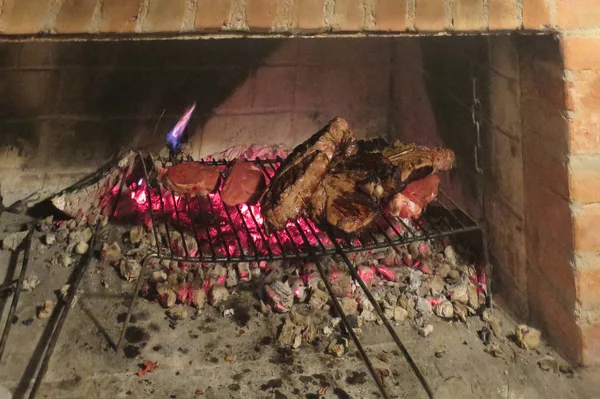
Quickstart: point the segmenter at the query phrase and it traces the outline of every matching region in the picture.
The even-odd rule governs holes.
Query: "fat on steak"
[[[244,203],[254,205],[265,188],[265,177],[260,167],[253,162],[238,160],[234,164],[230,169],[225,181],[221,194],[221,198],[226,205],[233,206]]]
[[[355,139],[346,121],[341,118],[335,118],[322,129],[305,142],[297,146],[289,156],[283,161],[260,200],[261,208],[267,229],[279,230],[283,229],[288,221],[296,218],[303,213],[318,185],[327,172],[329,164],[337,154],[350,155],[356,151]]]
[[[164,187],[178,194],[189,194],[193,196],[205,196],[212,192],[217,188],[220,178],[220,171],[217,165],[208,165],[193,161],[187,161],[176,165],[165,168],[158,168],[158,176]]]

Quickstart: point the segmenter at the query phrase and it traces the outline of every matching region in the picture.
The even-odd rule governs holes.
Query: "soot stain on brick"
[[[263,391],[274,388],[281,388],[283,384],[281,379],[271,379],[266,383],[261,385],[260,388]]]

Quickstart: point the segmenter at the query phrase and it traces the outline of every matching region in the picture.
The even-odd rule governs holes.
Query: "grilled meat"
[[[319,182],[318,188],[311,198],[309,209],[309,214],[317,223],[330,225],[346,233],[355,233],[368,226],[378,214],[378,202],[375,198],[360,190],[357,186],[359,181],[364,177],[364,173],[349,171],[329,172],[323,180]]]
[[[282,230],[288,221],[296,218],[303,212],[305,207],[309,202],[319,183],[326,174],[330,162],[337,154],[350,155],[356,151],[355,141],[346,121],[340,118],[336,118],[305,142],[297,146],[280,166],[260,200],[261,208],[267,229]]]
[[[218,167],[213,165],[206,165],[199,162],[189,161],[165,168],[158,168],[158,178],[166,188],[180,194],[187,194],[204,196],[214,191],[219,183],[220,177],[220,171]]]
[[[389,147],[382,152],[383,156],[391,163],[401,168],[401,173],[400,177],[402,182],[407,183],[423,178],[429,175],[437,173],[438,171],[451,169],[454,162],[454,154],[451,150],[443,148],[429,148],[424,146],[410,145],[406,145],[396,141],[393,147]]]
[[[254,204],[265,188],[265,178],[263,173],[259,166],[252,162],[240,160],[234,163],[229,172],[224,184],[221,195],[223,202],[227,205],[232,206],[244,203],[250,204]]]

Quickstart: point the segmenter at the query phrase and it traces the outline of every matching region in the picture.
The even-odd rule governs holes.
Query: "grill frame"
[[[197,161],[204,164],[221,167],[221,182],[215,193],[203,198],[198,197],[192,198],[187,194],[179,197],[173,192],[152,183],[151,170],[147,167],[148,160],[154,164],[154,157],[138,152],[135,162],[142,160],[146,197],[149,205],[146,213],[150,219],[155,241],[160,242],[159,225],[164,225],[168,243],[172,243],[173,229],[182,237],[186,234],[183,227],[186,223],[182,219],[182,213],[190,217],[188,232],[193,234],[198,248],[198,255],[191,255],[186,240],[182,239],[183,253],[178,255],[169,244],[165,248],[158,245],[156,254],[159,259],[195,263],[227,263],[306,259],[310,257],[330,256],[338,254],[340,250],[349,253],[403,246],[415,241],[433,239],[482,230],[459,206],[440,190],[438,195],[419,219],[412,219],[411,223],[383,212],[370,229],[358,235],[342,235],[330,229],[321,230],[309,217],[301,215],[294,221],[289,222],[282,232],[267,233],[259,220],[262,216],[251,206],[246,209],[251,218],[247,221],[241,205],[230,207],[223,205],[220,195],[226,172],[234,161],[219,160]],[[276,170],[276,166],[282,159],[265,160],[256,158],[252,161],[260,167],[269,182]],[[193,203],[199,208],[211,210],[212,214],[200,216],[204,220],[218,220],[210,226],[194,222]],[[174,217],[171,221],[166,217],[166,196],[172,200]],[[114,208],[118,207],[125,184],[121,183]],[[208,244],[212,253],[208,254],[202,251],[203,244]],[[231,232],[223,232],[223,225],[231,226]],[[159,197],[160,204],[153,204],[153,198]],[[234,233],[234,239],[227,240],[227,234]],[[217,209],[221,206],[223,211],[219,218]],[[269,243],[259,248],[260,241]],[[181,202],[188,212],[182,212]],[[218,254],[217,246],[221,247],[222,254]],[[202,240],[202,236],[214,238]],[[159,205],[159,212],[153,208]],[[254,236],[260,236],[258,243]],[[123,175],[122,182],[127,178]]]
[[[196,263],[226,263],[264,261],[283,259],[293,260],[310,259],[314,261],[324,281],[328,280],[320,262],[321,257],[339,255],[346,265],[354,281],[359,285],[385,326],[388,332],[404,356],[429,398],[434,398],[434,392],[424,375],[399,337],[368,288],[361,279],[347,254],[356,252],[402,246],[421,240],[427,240],[473,232],[481,233],[484,255],[487,251],[483,229],[474,221],[453,201],[440,190],[437,200],[431,203],[420,218],[412,220],[416,227],[411,227],[404,221],[397,218],[406,234],[402,235],[391,221],[391,216],[382,213],[382,220],[386,222],[396,235],[395,240],[383,229],[379,229],[385,240],[379,243],[371,230],[367,233],[373,236],[374,243],[365,245],[360,237],[357,238],[360,245],[352,245],[352,237],[338,238],[330,228],[323,231],[333,247],[328,249],[315,231],[314,223],[304,215],[286,225],[285,233],[289,238],[295,251],[286,253],[281,243],[281,237],[275,232],[276,241],[283,252],[278,256],[267,250],[267,256],[231,256],[225,244],[225,239],[221,236],[227,256],[217,258],[213,243],[208,241],[214,256],[209,258],[189,256],[189,251],[185,238],[181,240],[185,256],[174,256],[168,222],[164,221],[171,255],[161,255],[156,219],[151,201],[150,178],[144,155],[138,151],[138,157],[142,162],[150,215],[158,252],[147,255],[143,262],[120,334],[115,350],[119,353],[123,345],[125,333],[129,324],[148,264],[153,260],[166,260]],[[384,399],[391,398],[375,371],[367,354],[337,300],[329,283],[325,283],[326,289],[347,331],[357,348],[367,368]],[[424,222],[431,222],[429,214],[432,208],[436,208],[455,223],[454,227],[447,221],[443,222],[449,229],[441,230],[437,227],[432,227],[433,233]],[[268,177],[267,184],[275,172],[272,164],[283,160],[262,160],[258,158],[254,160]],[[292,225],[296,227],[303,243],[308,249],[304,252],[299,252],[289,230]],[[310,244],[306,230],[299,225],[299,220],[303,220],[316,239],[317,246]],[[182,225],[174,191],[170,191],[178,226]],[[213,160],[199,162],[212,165],[229,167],[233,161]],[[126,175],[122,179],[113,211],[118,207],[118,200],[121,196]],[[235,207],[242,221],[242,225],[251,236],[239,205]],[[201,246],[195,226],[192,222],[192,229],[200,252]],[[233,224],[232,212],[224,205],[227,220]],[[190,195],[184,195],[188,210],[190,209]],[[161,210],[165,212],[162,190],[160,196]],[[226,174],[222,173],[222,180],[217,191],[219,195]],[[236,242],[241,246],[241,241],[236,231]],[[488,284],[488,308],[491,303]],[[214,211],[214,205],[209,197],[210,208]],[[251,210],[252,219],[256,224],[256,217]],[[260,235],[264,240],[266,231],[262,231]],[[179,234],[184,238],[184,232],[179,228]],[[175,164],[175,157],[171,153],[171,160]],[[154,159],[149,155],[150,160],[154,166]],[[271,168],[272,175],[265,165]],[[421,235],[417,235],[417,230],[421,231]],[[253,247],[257,244],[251,240]],[[485,261],[487,270],[487,256]]]

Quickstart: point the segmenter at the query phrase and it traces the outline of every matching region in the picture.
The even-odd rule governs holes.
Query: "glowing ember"
[[[358,268],[358,274],[361,279],[367,286],[371,286],[373,283],[375,279],[375,275],[372,267],[362,266]]]
[[[377,274],[386,279],[389,281],[396,281],[396,276],[394,272],[390,269],[382,266],[378,266],[376,269]]]
[[[190,108],[188,108],[184,114],[174,127],[167,135],[167,140],[171,145],[173,149],[177,148],[179,141],[184,131],[195,108],[196,104],[195,102]]]

